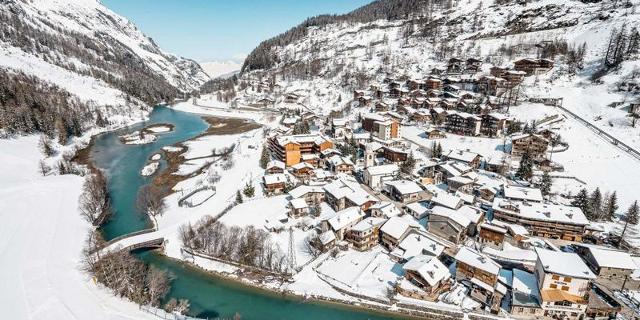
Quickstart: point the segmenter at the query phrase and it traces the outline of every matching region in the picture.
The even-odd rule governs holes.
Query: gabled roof
[[[504,194],[506,198],[518,200],[524,200],[531,201],[540,202],[544,201],[541,190],[537,188],[530,188],[526,187],[505,185],[504,188]]]
[[[547,250],[548,249],[535,248],[536,252],[538,255],[538,263],[540,263],[545,272],[576,278],[585,279],[593,279],[597,278],[580,257],[575,253]]]
[[[461,247],[455,257],[455,260],[466,264],[473,267],[487,272],[491,274],[498,275],[501,266],[490,258],[478,252],[467,247]]]
[[[598,247],[588,247],[588,248],[595,260],[595,261],[599,267],[604,267],[622,269],[633,270],[637,269],[637,267],[629,253],[613,249]]]
[[[400,243],[397,247],[403,250],[401,258],[406,259],[410,259],[417,255],[426,254],[438,256],[444,251],[444,246],[429,237],[424,233],[416,231],[411,231]]]
[[[284,183],[287,181],[287,177],[283,174],[282,174],[278,173],[280,174],[275,174],[265,175],[263,178],[264,181],[267,185],[279,183]]]
[[[292,199],[290,202],[291,206],[295,209],[301,209],[308,208],[308,206],[307,202],[303,199],[299,198],[295,198],[297,199]]]
[[[329,225],[331,226],[334,231],[340,230],[350,224],[364,217],[364,214],[359,207],[350,207],[343,210],[337,212],[336,216],[328,220]]]
[[[452,209],[441,206],[436,206],[431,209],[431,216],[435,215],[443,217],[456,223],[463,228],[467,227],[472,223],[465,215],[461,213],[457,210]]]
[[[409,223],[405,218],[395,216],[390,218],[381,228],[380,231],[390,236],[395,239],[400,240],[405,233],[410,227]]]
[[[365,169],[369,174],[373,176],[378,175],[391,175],[395,174],[400,171],[398,165],[394,164],[387,164],[385,165],[384,165],[368,167]]]
[[[285,163],[281,161],[277,160],[271,160],[267,165],[266,169],[276,168],[285,169]]]
[[[422,192],[423,190],[418,184],[412,181],[408,180],[394,180],[396,181],[391,181],[384,183],[392,187],[400,193],[404,195],[409,194]]]
[[[451,275],[447,267],[434,256],[421,254],[413,257],[403,266],[403,269],[416,272],[431,286],[438,284],[441,281],[449,279]]]

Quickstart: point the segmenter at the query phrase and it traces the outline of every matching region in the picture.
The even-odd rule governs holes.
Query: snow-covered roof
[[[322,245],[326,245],[335,240],[336,238],[334,232],[330,230],[327,231],[319,235],[319,239]]]
[[[332,121],[333,126],[345,126],[347,124],[348,120],[347,118],[334,118]]]
[[[437,242],[433,239],[429,237],[425,233],[416,231],[412,231],[401,241],[397,248],[403,249],[402,256],[399,258],[405,259],[409,259],[413,257],[418,255],[427,253],[432,255],[439,256],[444,250],[444,246]]]
[[[399,173],[399,167],[395,164],[385,164],[387,165],[374,166],[366,168],[366,170],[371,176],[382,175],[395,175],[398,171]]]
[[[482,223],[479,225],[480,229],[487,229],[496,232],[500,233],[505,234],[509,231],[508,230],[499,226],[493,224],[487,223]]]
[[[453,182],[457,183],[461,185],[466,185],[473,184],[474,182],[474,180],[470,178],[463,176],[455,176],[447,179],[447,181]]]
[[[474,160],[478,157],[482,157],[477,153],[473,152],[464,150],[450,150],[448,154],[446,156],[447,158],[468,163],[472,162]]]
[[[366,218],[359,222],[351,228],[351,230],[358,231],[364,231],[369,230],[381,225],[387,221],[387,219],[382,218],[370,217]]]
[[[543,198],[541,190],[537,188],[530,188],[526,187],[505,185],[504,188],[504,192],[505,198],[516,200],[525,200],[529,201],[542,202]]]
[[[330,142],[330,140],[323,136],[319,134],[302,134],[300,135],[292,135],[280,136],[276,138],[277,141],[280,146],[284,146],[290,143],[298,144],[305,143],[313,143],[318,145],[325,142]]]
[[[430,286],[434,286],[441,281],[449,279],[451,275],[447,267],[434,256],[421,254],[413,257],[403,266],[403,269],[413,271],[419,274]]]
[[[508,243],[504,243],[502,250],[495,249],[491,247],[485,247],[482,251],[487,255],[496,259],[501,260],[513,262],[526,264],[531,266],[535,265],[537,258],[537,254],[532,250],[528,250],[519,248],[512,245]]]
[[[265,184],[269,185],[271,184],[284,183],[288,180],[287,179],[286,175],[279,173],[278,174],[274,174],[266,175],[263,177]]]
[[[356,205],[361,206],[367,203],[372,201],[375,202],[379,201],[379,200],[365,191],[359,188],[357,189],[351,193],[346,195],[346,198]]]
[[[455,196],[456,196],[462,199],[465,203],[469,204],[473,204],[475,197],[473,194],[468,194],[460,191],[456,191]]]
[[[304,196],[309,193],[323,193],[325,192],[323,187],[321,186],[316,186],[302,185],[290,190],[288,194],[293,198],[299,198]]]
[[[390,186],[396,189],[399,193],[404,195],[409,194],[422,192],[423,190],[418,184],[412,181],[408,180],[397,180],[393,181],[385,182],[385,184]]]
[[[299,198],[295,198],[297,199],[292,199],[290,202],[291,206],[295,209],[301,209],[308,208],[308,206],[307,202],[303,199]]]
[[[354,165],[352,161],[349,158],[337,155],[335,155],[331,157],[330,156],[329,160],[332,164],[334,166],[344,165],[348,165],[352,166]]]
[[[580,257],[575,253],[547,250],[548,249],[535,248],[536,252],[538,255],[538,261],[546,272],[575,278],[586,279],[594,279],[597,277],[593,273]]]
[[[397,240],[401,239],[405,233],[410,227],[409,223],[405,218],[395,216],[390,218],[381,228],[380,231],[388,235]]]
[[[463,203],[462,199],[454,195],[445,192],[435,187],[428,189],[433,195],[430,201],[434,204],[446,207],[452,209],[456,209],[460,207]]]
[[[379,210],[382,215],[388,218],[390,218],[396,216],[400,214],[400,210],[392,203],[387,201],[383,201],[375,204],[369,207],[370,210]]]
[[[414,212],[419,216],[421,216],[428,212],[429,210],[426,204],[422,202],[414,202],[409,204],[408,205],[407,203],[406,208]]]
[[[457,210],[456,210],[441,206],[434,206],[431,211],[431,215],[437,215],[448,219],[455,222],[464,228],[468,227],[472,222],[463,214]]]
[[[487,272],[491,274],[498,275],[501,266],[490,258],[478,252],[467,247],[461,247],[457,254],[455,256],[455,260],[466,264],[473,267]]]
[[[331,226],[334,231],[340,230],[346,226],[364,217],[364,214],[359,207],[350,207],[343,210],[337,212],[336,216],[328,220],[329,225]]]
[[[548,140],[542,136],[537,134],[526,133],[524,134],[515,135],[511,137],[512,141],[519,140],[525,138],[533,137],[544,141],[548,142]]]
[[[620,269],[628,269],[635,270],[637,267],[634,262],[629,253],[622,251],[607,248],[590,246],[588,248],[595,260],[599,267],[615,268]]]
[[[540,203],[528,203],[526,204],[505,199],[495,198],[492,207],[494,211],[498,210],[499,211],[504,212],[527,219],[543,221],[551,221],[579,225],[586,225],[590,223],[580,208],[570,206]],[[511,209],[516,207],[516,210]]]
[[[271,160],[267,165],[267,169],[275,168],[279,168],[284,170],[285,166],[285,163],[281,161],[277,160]]]
[[[314,168],[312,165],[306,162],[300,162],[292,166],[291,167],[295,170],[300,170],[306,168],[313,170]]]

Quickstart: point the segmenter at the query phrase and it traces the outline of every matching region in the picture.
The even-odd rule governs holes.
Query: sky
[[[285,31],[301,22],[308,17],[320,14],[331,13],[339,14],[348,12],[372,1],[370,0],[102,0],[103,4],[119,14],[129,19],[166,51],[201,62],[235,60],[239,62],[262,41]]]

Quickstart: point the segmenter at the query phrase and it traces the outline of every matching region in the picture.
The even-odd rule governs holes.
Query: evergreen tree
[[[522,155],[522,156],[520,160],[520,164],[516,174],[520,179],[529,180],[533,175],[533,162],[530,155],[528,151]]]
[[[617,199],[617,193],[614,191],[608,198],[606,204],[606,205],[603,210],[603,219],[609,221],[611,221],[619,207],[618,208]]]
[[[437,158],[441,158],[443,154],[443,150],[441,145],[438,141],[436,151],[436,156]]]
[[[540,189],[543,195],[547,196],[550,192],[553,181],[549,174],[545,171],[542,176],[539,186]]]
[[[236,198],[235,200],[236,204],[240,204],[244,202],[243,201],[242,195],[239,189],[236,194]]]
[[[589,204],[593,220],[597,220],[601,219],[602,213],[603,204],[602,203],[602,196],[601,192],[599,188],[596,188],[592,193],[589,200]]]
[[[407,160],[404,161],[401,166],[401,169],[403,173],[410,174],[412,173],[416,163],[416,159],[414,158],[412,153],[409,153]]]
[[[626,220],[630,223],[634,225],[637,225],[639,221],[639,216],[640,212],[639,210],[638,201],[634,201],[634,202],[629,208],[626,213]]]
[[[247,183],[243,191],[243,194],[248,198],[249,198],[253,197],[255,193],[255,189],[252,183]]]
[[[268,164],[270,160],[270,156],[266,146],[263,145],[262,150],[261,156],[259,164],[262,169],[266,169]]]
[[[579,192],[576,196],[571,203],[572,205],[581,209],[586,216],[590,219],[591,219],[591,217],[590,202],[587,190],[583,188]]]

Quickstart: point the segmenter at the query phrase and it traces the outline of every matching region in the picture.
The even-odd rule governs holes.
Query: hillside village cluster
[[[491,67],[490,75],[477,77],[482,61],[474,59],[463,60],[452,58],[445,69],[432,69],[430,77],[422,80],[387,77],[365,89],[353,91],[350,114],[325,118],[310,112],[289,112],[283,116],[278,127],[269,132],[263,153],[265,173],[262,182],[265,193],[272,197],[286,193],[288,214],[277,221],[265,221],[265,228],[273,232],[281,232],[286,224],[316,229],[318,235],[309,239],[309,247],[336,256],[341,251],[365,252],[382,249],[389,261],[402,267],[390,297],[457,303],[451,296],[463,292],[468,302],[462,306],[496,313],[507,312],[513,317],[570,319],[615,317],[623,308],[615,297],[625,287],[638,286],[634,273],[638,268],[629,252],[603,245],[606,239],[579,208],[548,197],[548,192],[514,175],[525,156],[533,169],[546,172],[562,168],[548,159],[556,133],[547,129],[523,128],[517,120],[508,118],[503,110],[517,103],[519,86],[525,77],[545,73],[553,68],[553,62],[545,59],[523,59],[515,62],[512,68]],[[437,142],[448,135],[503,137],[512,143],[502,158],[489,161],[480,154],[465,150],[442,151]],[[434,141],[430,151],[403,138],[403,124],[424,125],[423,138]],[[283,98],[294,105],[300,97],[290,92]],[[270,104],[274,99],[263,98],[259,103]],[[555,105],[555,101],[539,101]]]

